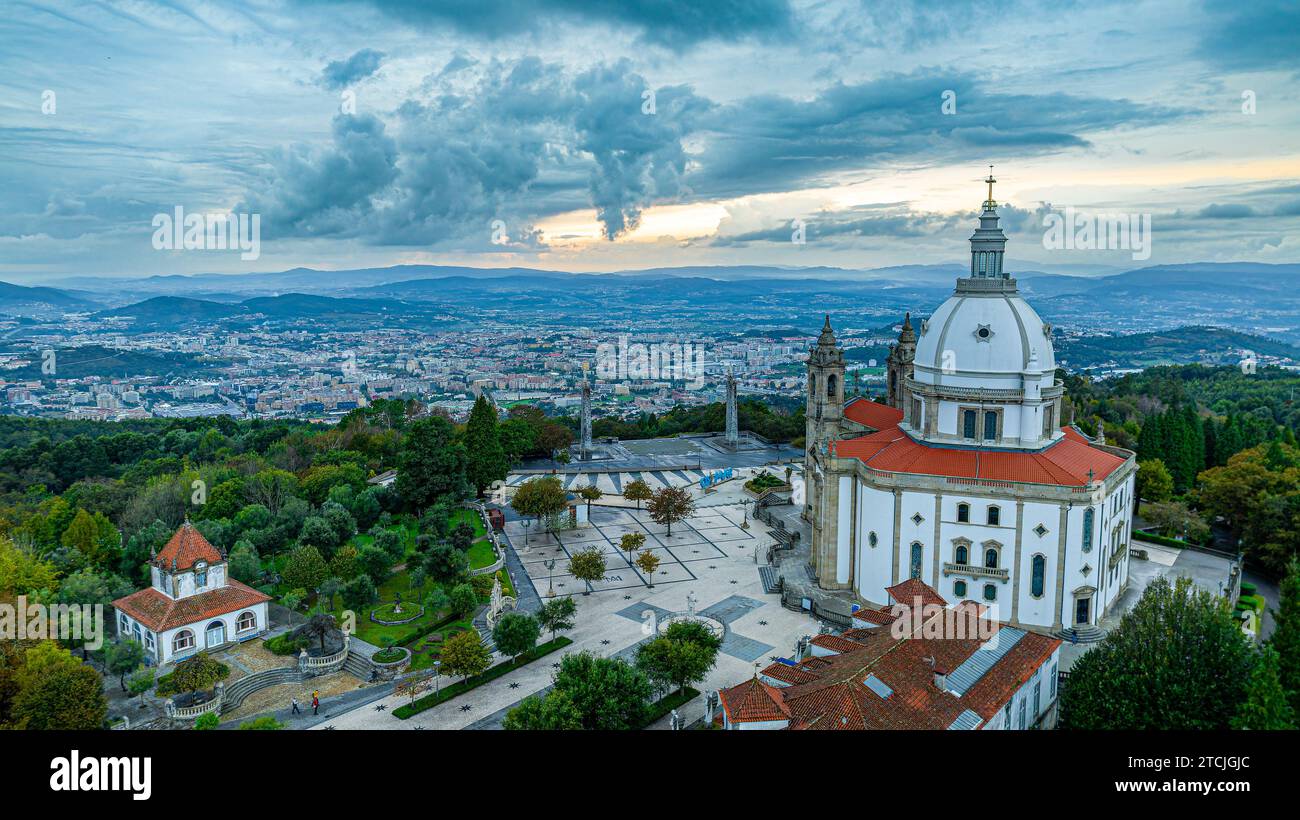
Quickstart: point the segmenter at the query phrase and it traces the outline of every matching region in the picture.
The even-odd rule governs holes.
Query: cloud
[[[1255,211],[1250,206],[1239,204],[1223,204],[1213,203],[1202,209],[1197,215],[1202,218],[1213,219],[1234,219],[1247,218],[1255,215]]]
[[[558,22],[587,25],[594,23],[632,30],[643,41],[680,51],[706,40],[733,41],[749,37],[770,38],[793,30],[794,15],[787,0],[577,0],[460,0],[456,2],[430,2],[426,0],[366,0],[362,5],[369,5],[388,16],[417,27],[449,29],[489,40],[524,33],[536,34]]]
[[[1284,70],[1293,74],[1300,70],[1297,57],[1300,53],[1300,5],[1291,0],[1251,0],[1245,3],[1234,0],[1204,0],[1204,27],[1198,56],[1216,66],[1234,71]]]
[[[383,52],[368,48],[357,51],[345,60],[330,62],[322,72],[322,83],[327,89],[336,90],[344,88],[373,75],[379,68],[385,56]]]
[[[713,133],[698,161],[701,170],[688,180],[695,189],[717,196],[736,196],[814,184],[836,173],[900,162],[934,164],[957,161],[974,162],[1009,156],[1019,157],[1090,146],[1089,134],[1127,127],[1135,123],[1154,125],[1192,116],[1191,110],[1054,92],[1046,94],[1000,94],[988,91],[976,80],[933,68],[888,76],[858,84],[833,83],[806,100],[771,94],[757,95],[711,109],[700,125]],[[956,114],[944,114],[941,105],[946,91],[955,94]]]

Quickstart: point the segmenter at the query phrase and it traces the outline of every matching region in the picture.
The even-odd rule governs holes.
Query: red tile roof
[[[245,609],[262,602],[271,601],[270,597],[237,581],[227,579],[227,586],[179,599],[173,600],[155,588],[150,587],[113,601],[113,606],[136,620],[156,633],[199,622],[221,615]]]
[[[221,554],[187,519],[178,529],[164,547],[157,554],[154,560],[161,566],[171,568],[174,561],[176,570],[184,571],[192,568],[196,562],[201,560],[213,565],[224,560]]]
[[[791,715],[783,702],[778,689],[765,683],[755,677],[738,685],[719,692],[720,702],[729,721],[736,722],[745,722],[787,720]]]
[[[922,605],[928,605],[947,606],[947,601],[933,588],[916,578],[909,578],[885,590],[893,602],[912,608],[917,598],[921,600]]]
[[[860,398],[848,401],[843,410],[844,418],[877,430],[883,430],[897,425],[903,419],[903,412],[897,408]]]
[[[838,639],[856,646],[838,655],[806,659],[794,667],[773,663],[762,674],[792,685],[777,689],[754,679],[720,693],[730,722],[789,719],[789,729],[947,729],[965,710],[972,710],[987,722],[1003,707],[1022,684],[1051,657],[1061,641],[1029,631],[960,697],[935,685],[935,672],[950,673],[984,645],[984,637],[956,638],[894,637],[888,629],[849,630]],[[965,612],[983,613],[984,607],[962,604],[941,614],[947,620]],[[885,698],[865,684],[867,676],[873,676],[891,691]],[[984,621],[984,634],[995,633],[1002,625]]]
[[[895,424],[857,438],[831,442],[832,454],[844,458],[857,458],[873,469],[884,472],[945,476],[956,479],[974,479],[1071,486],[1086,486],[1090,479],[1101,480],[1124,464],[1126,459],[1094,446],[1071,428],[1064,428],[1065,437],[1037,452],[1008,451],[985,448],[940,446],[915,440]]]

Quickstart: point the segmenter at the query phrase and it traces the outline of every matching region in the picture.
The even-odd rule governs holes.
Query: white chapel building
[[[950,601],[973,600],[991,608],[995,621],[1088,640],[1127,585],[1136,454],[1091,438],[1061,421],[1062,382],[1058,381],[1050,328],[1021,296],[1002,263],[1006,238],[1001,229],[989,177],[989,193],[971,242],[970,275],[957,280],[954,294],[915,330],[908,316],[888,360],[887,403],[844,398],[844,358],[828,320],[808,360],[805,516],[812,526],[811,563],[820,587],[851,590],[867,604],[886,605],[890,588],[907,579],[919,579]]]
[[[187,519],[166,544],[150,561],[151,586],[112,602],[118,614],[118,636],[140,641],[154,665],[176,663],[201,651],[212,651],[262,635],[268,628],[268,596],[228,577],[226,556],[214,547]]]

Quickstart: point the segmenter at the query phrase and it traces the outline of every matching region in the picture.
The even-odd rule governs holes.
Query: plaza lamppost
[[[440,667],[442,664],[442,660],[436,660],[433,662],[434,670],[435,692],[435,701],[437,700],[440,689]]]
[[[556,559],[550,559],[544,562],[548,572],[548,588],[547,597],[551,598],[555,596],[553,581],[553,570],[556,563]]]
[[[742,500],[742,506],[744,517],[741,528],[747,530],[749,529],[748,516],[748,507],[753,501],[747,498]]]

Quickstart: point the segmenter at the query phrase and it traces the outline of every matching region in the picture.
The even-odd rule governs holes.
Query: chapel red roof
[[[152,586],[111,602],[116,609],[127,614],[154,632],[160,634],[169,630],[244,609],[271,600],[269,596],[232,579],[228,579],[225,587],[219,587],[209,591],[174,600]]]
[[[223,556],[187,519],[154,558],[155,562],[167,568],[174,568],[180,571],[190,570],[199,560],[212,564],[224,561]]]

